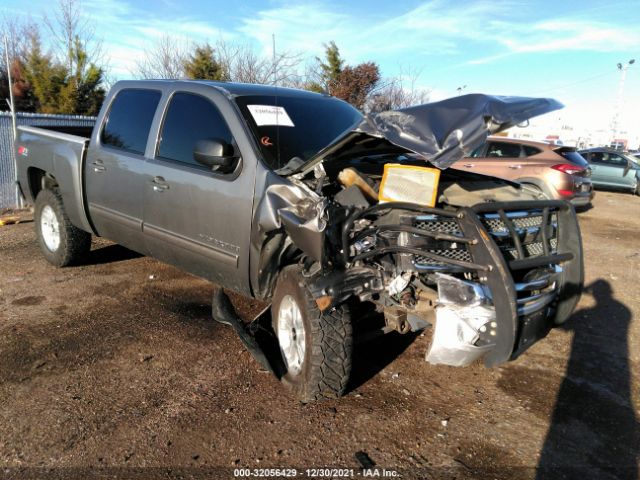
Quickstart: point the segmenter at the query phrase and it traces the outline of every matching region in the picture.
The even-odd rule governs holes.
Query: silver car
[[[592,173],[591,179],[594,186],[616,189],[626,189],[640,196],[640,165],[637,158],[619,151],[607,148],[596,148],[580,151],[580,154],[589,162]]]

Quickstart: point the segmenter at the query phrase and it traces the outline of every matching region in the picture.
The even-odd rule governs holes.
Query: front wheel
[[[47,261],[56,266],[63,267],[75,262],[90,250],[91,244],[91,235],[84,231],[72,225],[64,209],[62,200],[58,192],[52,190],[44,189],[39,192],[35,201],[35,211],[34,215],[37,239],[41,249]]]
[[[273,328],[277,337],[286,371],[280,380],[302,401],[306,403],[324,398],[334,398],[345,394],[351,371],[353,347],[351,319],[346,305],[340,306],[329,312],[323,313],[319,310],[308,289],[298,266],[291,266],[285,268],[279,275],[273,298],[272,309]]]

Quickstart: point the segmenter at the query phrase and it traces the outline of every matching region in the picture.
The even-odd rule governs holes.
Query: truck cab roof
[[[176,87],[186,84],[196,84],[207,85],[217,89],[228,95],[236,97],[243,96],[266,95],[306,98],[331,97],[326,94],[317,93],[305,90],[269,85],[229,82],[205,80],[180,80],[152,79],[150,80],[125,80],[117,82],[114,86],[115,89],[126,88],[151,88],[155,85],[159,84],[163,86],[172,85]]]

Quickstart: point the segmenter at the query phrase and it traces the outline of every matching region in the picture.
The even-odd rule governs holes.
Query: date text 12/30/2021
[[[374,468],[357,469],[343,468],[309,468],[305,469],[283,468],[240,468],[234,469],[234,478],[271,478],[275,477],[280,478],[286,477],[295,478],[399,478],[400,474],[394,469]]]

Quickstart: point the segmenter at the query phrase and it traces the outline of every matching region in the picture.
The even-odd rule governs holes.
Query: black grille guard
[[[423,256],[468,271],[475,271],[481,280],[491,291],[499,325],[495,339],[495,347],[484,356],[484,364],[489,367],[502,363],[516,356],[519,323],[517,297],[512,271],[552,265],[562,265],[563,272],[558,281],[553,323],[559,325],[567,320],[580,298],[584,279],[581,237],[577,218],[572,206],[568,202],[557,200],[482,203],[470,208],[466,207],[455,210],[424,207],[410,203],[392,202],[377,205],[351,213],[343,224],[342,233],[342,255],[346,267],[359,260],[392,253],[404,253]],[[465,244],[471,255],[472,262],[448,258],[420,248],[400,246],[387,246],[352,255],[352,243],[368,234],[372,234],[382,229],[386,231],[407,232],[445,241],[453,241]],[[356,220],[378,216],[390,210],[397,209],[415,213],[434,215],[451,219],[456,221],[462,236],[457,236],[414,229],[405,225],[387,225],[366,229],[354,238],[349,237]],[[520,238],[507,212],[537,210],[542,211],[541,238],[543,252],[541,256],[525,258]],[[507,260],[495,241],[482,223],[480,215],[487,212],[498,213],[512,239],[519,259]],[[552,252],[549,233],[545,229],[552,208],[557,216],[557,229],[555,253]]]

